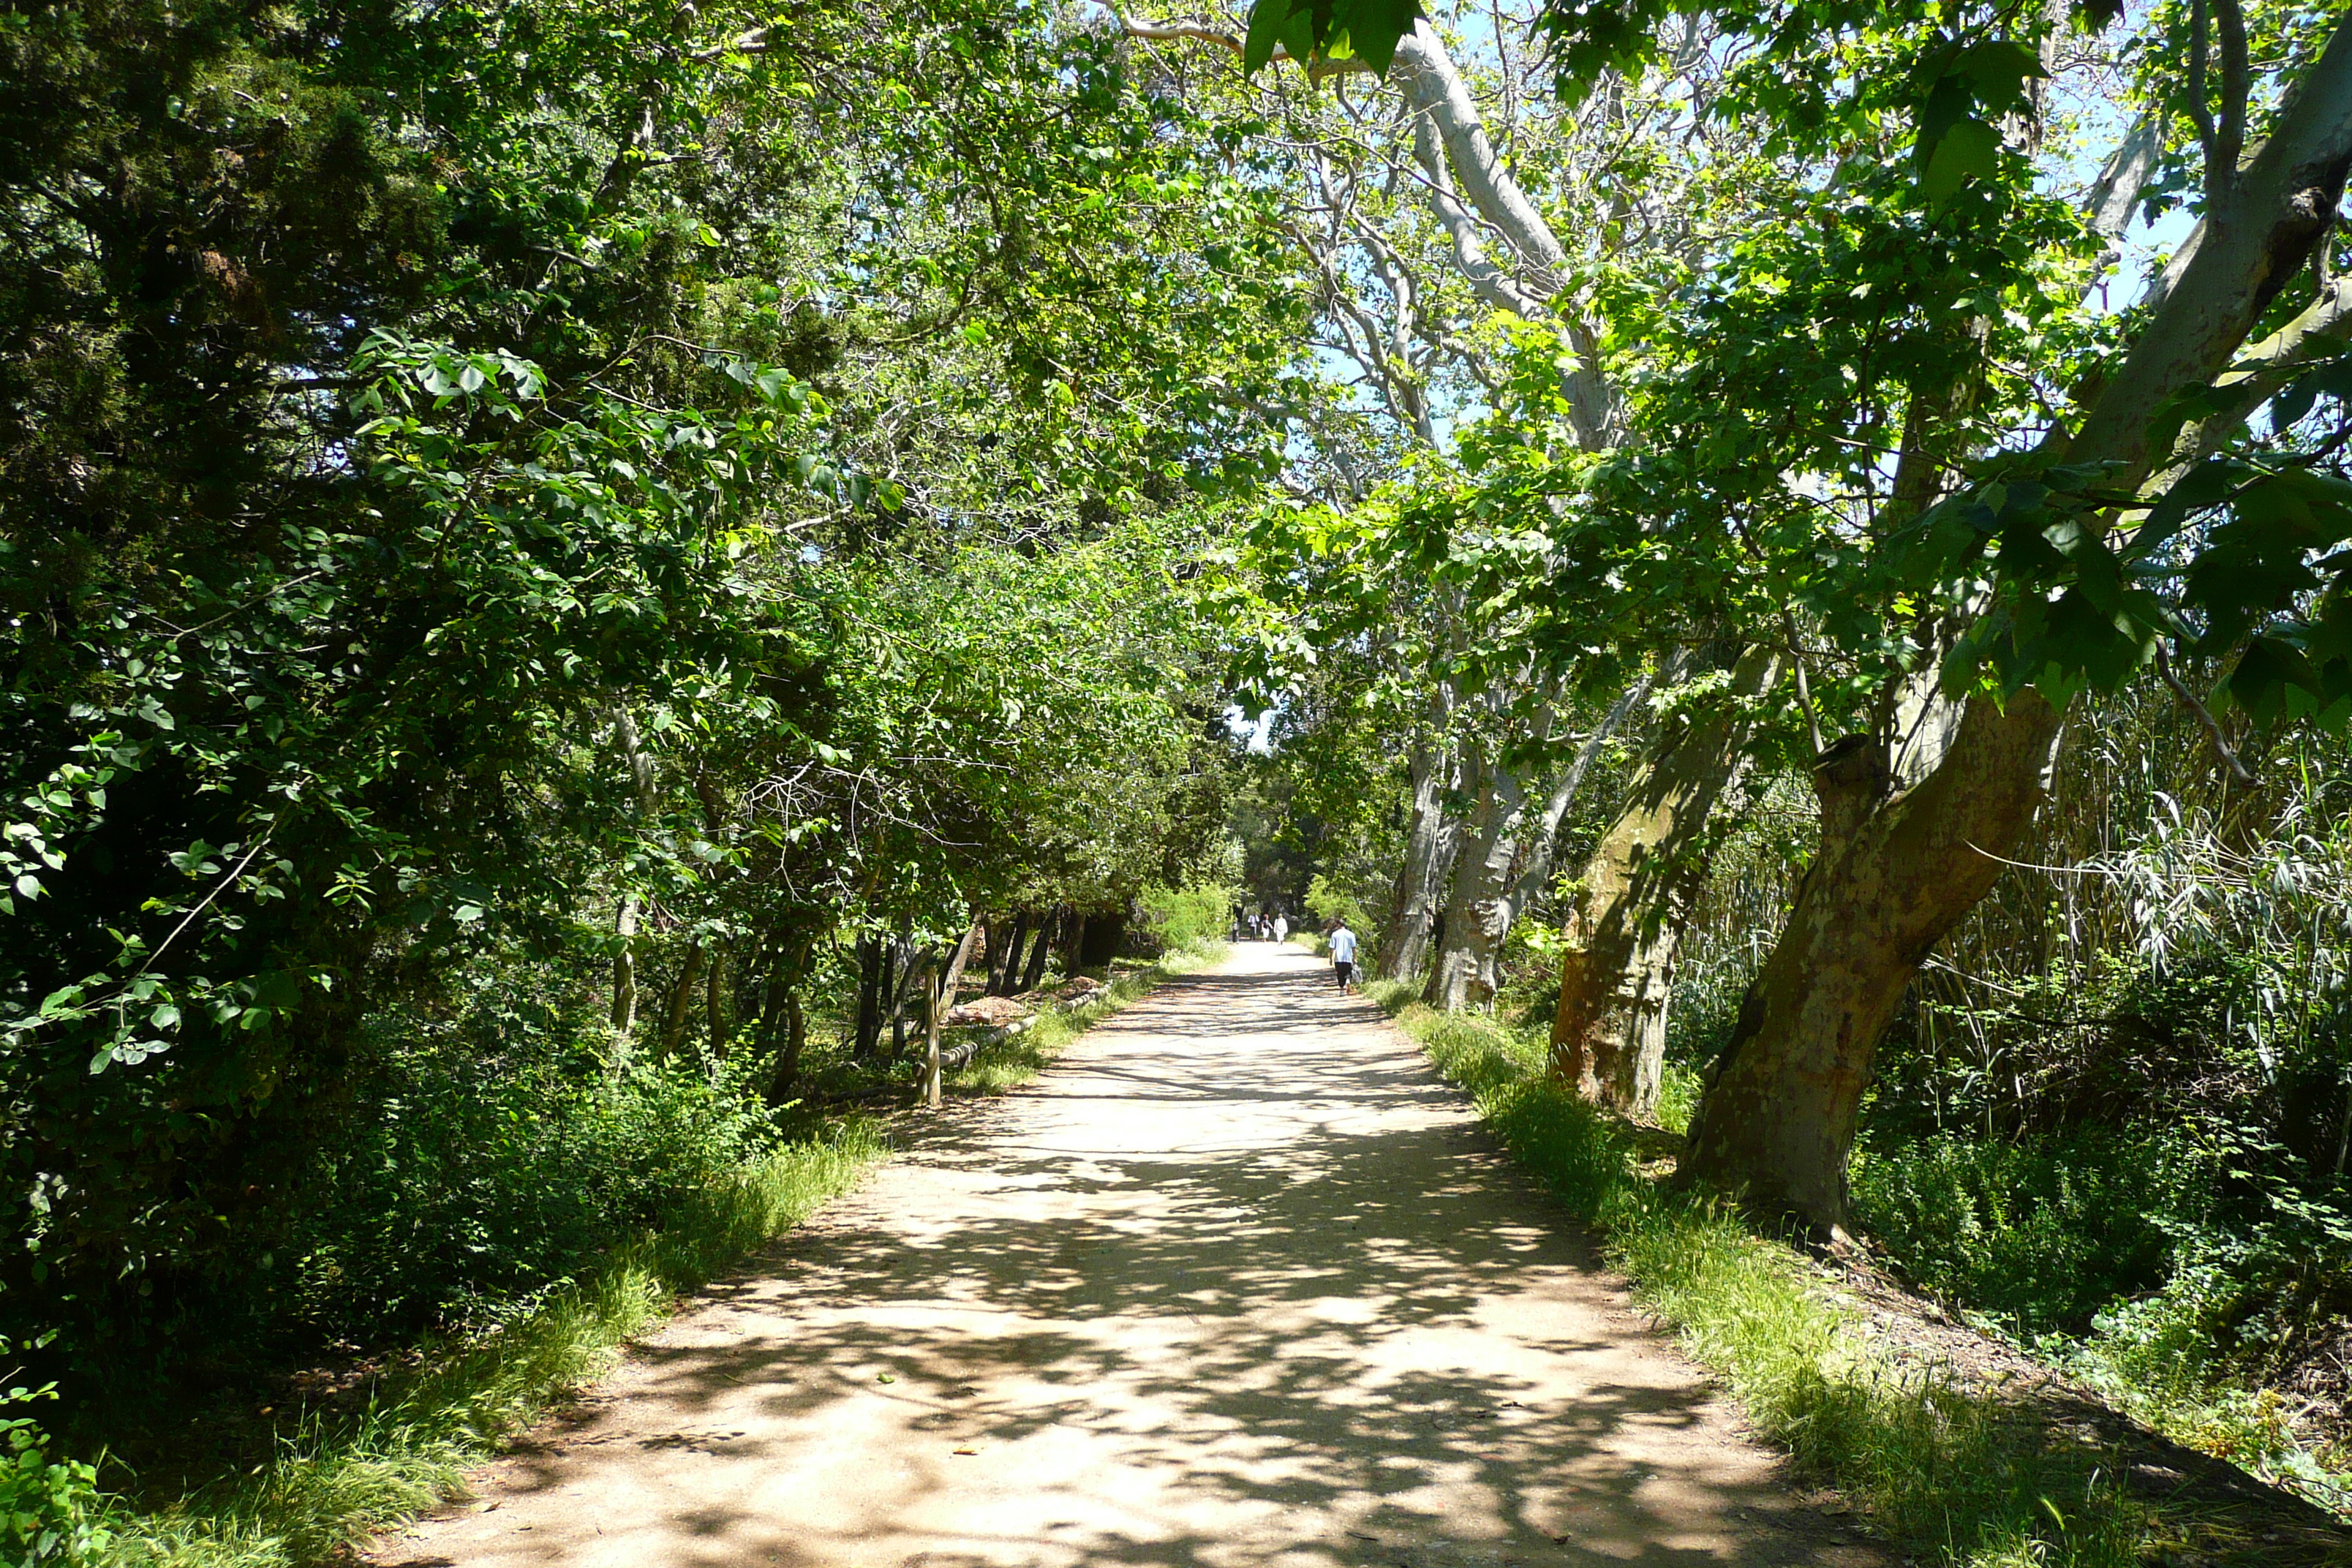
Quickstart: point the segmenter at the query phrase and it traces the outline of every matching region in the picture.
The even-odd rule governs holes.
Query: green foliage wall
[[[1279,246],[1207,124],[1135,83],[1105,37],[1024,6],[819,6],[781,28],[745,6],[121,4],[0,11],[0,227],[14,262],[0,283],[0,1187],[22,1195],[0,1280],[16,1321],[73,1327],[60,1348],[143,1354],[249,1272],[322,1322],[377,1300],[389,1325],[545,1271],[663,1191],[646,1149],[723,1159],[755,1130],[672,1071],[631,1066],[581,1020],[621,1006],[619,958],[644,982],[632,1045],[775,1052],[821,942],[845,925],[959,932],[975,902],[1122,895],[1192,859],[1221,826],[1202,685],[1216,663],[1179,579],[1201,536],[1187,499],[1255,483],[1271,447],[1253,402],[1289,364]],[[538,961],[587,975],[564,1026],[480,1035],[471,987]],[[520,1193],[582,1182],[575,1212],[491,1212]],[[387,1216],[453,1237],[402,1260]],[[487,1052],[472,1101],[458,1037]]]

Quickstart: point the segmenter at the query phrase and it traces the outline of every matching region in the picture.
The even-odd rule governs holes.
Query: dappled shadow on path
[[[1884,1559],[1793,1504],[1765,1458],[1733,1440],[1706,1389],[1673,1358],[1645,1345],[1580,1238],[1565,1231],[1366,1003],[1331,994],[1323,971],[1298,967],[1179,980],[1090,1037],[1083,1058],[1008,1104],[985,1128],[929,1131],[873,1188],[783,1244],[638,1354],[614,1396],[508,1466],[501,1520],[410,1561],[824,1564],[1308,1564],[1876,1563]]]

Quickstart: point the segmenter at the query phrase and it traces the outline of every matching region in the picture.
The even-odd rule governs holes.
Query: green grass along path
[[[1326,966],[1295,948],[1245,944],[1214,973],[1171,981],[1083,1037],[1032,1089],[935,1129],[641,1343],[590,1401],[475,1479],[481,1500],[383,1544],[381,1563],[423,1564],[1132,1564],[1891,1563],[1898,1559],[1791,1491],[1782,1459],[1742,1433],[1727,1401],[1643,1320],[1574,1227],[1370,1003],[1333,994]]]

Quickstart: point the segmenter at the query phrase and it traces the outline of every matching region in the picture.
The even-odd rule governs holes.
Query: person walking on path
[[[1337,922],[1328,936],[1328,950],[1338,984],[1343,995],[1354,987],[1358,939],[1343,920]]]
[[[1286,942],[1289,934],[1289,926],[1286,917],[1278,911],[1273,920],[1273,940],[1278,943]]]

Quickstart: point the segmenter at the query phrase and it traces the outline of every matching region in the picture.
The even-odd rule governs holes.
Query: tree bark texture
[[[633,1032],[638,1003],[636,952],[638,906],[634,895],[625,895],[619,904],[614,923],[617,946],[614,957],[612,993],[611,1022],[614,1029],[625,1037]]]
[[[1871,798],[1890,778],[1883,758],[1826,752],[1816,776],[1823,805],[1823,841],[1781,937],[1745,998],[1731,1044],[1713,1070],[1685,1163],[1690,1173],[1825,1227],[1847,1218],[1846,1167],[1856,1110],[1881,1034],[1924,957],[1989,889],[2036,808],[2061,714],[2030,690],[2003,705],[1971,698],[1941,762],[1914,787]],[[2054,433],[2042,450],[2053,461],[2111,464],[2109,483],[2136,488],[2162,456],[2149,451],[2151,417],[2183,388],[2210,382],[2229,367],[2262,310],[2297,271],[2333,221],[2352,158],[2352,23],[2339,23],[2310,72],[2284,100],[2267,141],[2242,160],[2225,126],[2207,176],[2208,215],[2147,291],[2146,324],[2114,372],[2097,386],[2078,430]]]
[[[1462,745],[1459,790],[1470,799],[1469,814],[1456,826],[1452,859],[1442,870],[1444,896],[1433,938],[1433,958],[1423,991],[1423,1002],[1449,1012],[1485,1003],[1489,997],[1474,995],[1466,974],[1458,962],[1448,962],[1463,952],[1462,931],[1476,920],[1472,906],[1477,895],[1475,865],[1498,837],[1507,816],[1516,809],[1521,794],[1517,780],[1496,765],[1486,743],[1474,738]]]
[[[1017,990],[1021,993],[1034,992],[1042,982],[1051,947],[1051,940],[1061,914],[1058,909],[1040,915],[1034,939],[1031,946]]]
[[[859,973],[856,1021],[852,1052],[859,1060],[870,1057],[878,1042],[886,949],[881,936],[870,934],[858,939],[855,950]]]
[[[992,995],[1009,994],[1017,973],[1030,919],[1028,910],[1015,910],[1005,931],[1001,935],[992,927],[991,936],[990,970],[986,994]]]
[[[723,1054],[729,1043],[730,1025],[730,999],[727,953],[724,946],[714,942],[710,949],[706,970],[706,1011],[711,1049],[714,1055]]]
[[[2044,795],[2042,781],[2061,724],[2060,710],[2029,689],[2001,707],[1981,699],[1969,703],[1945,761],[1914,789],[1889,797],[1891,775],[1879,737],[1849,737],[1822,753],[1812,774],[1822,817],[1821,845],[1799,890],[1789,923],[1744,997],[1729,1044],[1712,1068],[1684,1164],[1686,1173],[1737,1190],[1760,1208],[1794,1215],[1820,1226],[1843,1226],[1847,1214],[1846,1164],[1876,1044],[1927,953],[1990,889]]]
[[[625,893],[618,908],[615,923],[617,944],[614,963],[612,1024],[625,1037],[634,1031],[639,998],[637,939],[640,916],[639,904],[635,893]],[[626,709],[615,710],[614,733],[630,773],[640,824],[650,824],[657,806],[651,760],[644,749],[639,731]]]
[[[945,1014],[953,1006],[961,979],[984,927],[982,918],[975,910],[971,922],[930,994],[930,1005],[927,1011],[924,1085],[924,1102],[929,1109],[938,1110],[943,1097],[943,1069],[939,1044]]]
[[[892,944],[897,964],[888,999],[887,1015],[891,1036],[891,1050],[893,1057],[903,1056],[906,1050],[906,1034],[908,1006],[916,1000],[920,983],[933,959],[935,950],[930,947],[916,948],[908,932],[903,929]]]
[[[1583,870],[1564,926],[1560,994],[1550,1037],[1550,1074],[1596,1103],[1637,1118],[1654,1113],[1659,1090],[1673,971],[1690,899],[1704,875],[1702,849],[1710,821],[1740,773],[1757,702],[1776,680],[1781,660],[1776,650],[1755,647],[1740,657],[1723,698],[1702,712],[1686,717],[1655,741],[1628,791],[1628,802],[1603,834]]]
[[[1512,926],[1543,891],[1550,876],[1559,831],[1595,759],[1629,714],[1647,695],[1652,682],[1645,677],[1618,699],[1578,749],[1537,810],[1532,810],[1517,774],[1497,765],[1490,768],[1492,805],[1479,829],[1457,858],[1454,894],[1447,900],[1450,913],[1435,967],[1437,1003],[1449,1011],[1489,1005],[1500,984],[1500,954]]]
[[[1423,196],[1454,244],[1455,268],[1483,300],[1535,321],[1548,315],[1566,279],[1566,249],[1491,142],[1471,90],[1430,22],[1423,20],[1399,40],[1389,78],[1412,108],[1415,156],[1425,176]],[[1613,397],[1599,367],[1597,332],[1574,310],[1565,313],[1577,363],[1566,377],[1571,423],[1580,447],[1592,451],[1607,445]],[[1512,253],[1509,266],[1487,255],[1488,237],[1499,237]]]
[[[1453,861],[1458,828],[1444,805],[1452,773],[1450,756],[1433,741],[1424,741],[1415,745],[1409,768],[1412,804],[1403,854],[1388,915],[1374,951],[1382,974],[1402,978],[1419,973],[1428,961],[1433,907],[1441,894],[1441,878]]]
[[[707,957],[702,942],[690,942],[682,961],[679,973],[670,991],[660,1040],[661,1051],[665,1057],[674,1057],[682,1047],[697,986]]]
[[[784,1104],[796,1082],[806,1039],[806,1014],[800,993],[816,936],[813,931],[786,937],[779,943],[769,981],[761,1026],[763,1038],[772,1062],[765,1098],[771,1105]]]

